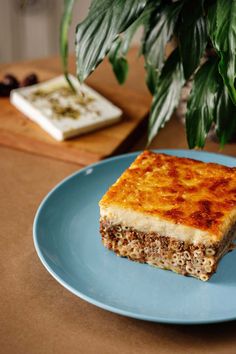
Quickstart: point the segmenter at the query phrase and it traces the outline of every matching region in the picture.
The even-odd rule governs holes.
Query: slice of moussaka
[[[100,228],[103,244],[118,255],[136,261],[145,263],[182,274],[195,277],[205,281],[215,272],[219,261],[223,255],[233,248],[233,244],[236,219],[236,168],[232,168],[213,163],[207,163],[187,158],[183,158],[147,151],[143,151],[100,200]]]

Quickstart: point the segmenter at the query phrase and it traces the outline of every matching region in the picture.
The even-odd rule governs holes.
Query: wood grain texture
[[[1,115],[0,116],[0,144],[10,147],[19,149],[40,155],[85,165],[102,159],[113,154],[123,152],[136,141],[137,136],[142,133],[148,111],[150,100],[150,96],[139,89],[144,83],[144,77],[143,62],[137,59],[137,54],[135,50],[130,51],[130,62],[136,60],[136,68],[135,72],[130,74],[132,81],[123,86],[119,86],[116,82],[109,64],[106,60],[87,82],[92,87],[122,109],[124,113],[122,122],[100,130],[62,142],[58,142],[53,139],[36,124],[28,119],[14,107],[10,103],[8,98],[0,98]],[[21,78],[30,73],[34,72],[38,74],[41,82],[61,74],[61,66],[58,58],[30,62],[26,62],[21,64],[3,65],[0,68],[0,77],[6,73],[10,72]],[[69,61],[71,70],[75,64],[73,58]]]

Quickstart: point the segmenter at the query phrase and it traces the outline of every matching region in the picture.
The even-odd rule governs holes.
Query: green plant
[[[168,121],[179,102],[182,87],[188,79],[193,79],[193,86],[188,100],[186,118],[186,130],[188,143],[190,148],[203,147],[209,130],[213,125],[222,146],[231,139],[236,130],[236,90],[235,86],[236,68],[236,0],[181,0],[177,1],[159,0],[93,0],[87,16],[76,28],[76,52],[77,74],[79,81],[83,82],[107,55],[110,61],[119,84],[124,84],[128,71],[128,64],[126,57],[133,35],[141,25],[144,29],[140,52],[144,57],[147,75],[146,80],[149,89],[153,96],[148,128],[148,142],[149,144],[162,126]],[[73,6],[73,0],[65,0],[65,9],[61,29],[61,52],[64,64],[64,70],[67,77],[67,32]],[[175,48],[168,58],[164,57],[167,42],[174,39]]]

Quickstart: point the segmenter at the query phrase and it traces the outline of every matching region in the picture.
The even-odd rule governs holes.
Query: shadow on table
[[[230,354],[236,353],[236,321],[230,321],[232,322],[204,325],[171,325],[152,323],[128,319],[124,321],[131,321],[130,326],[136,328],[136,333],[149,341],[150,348],[153,348],[155,343],[157,349],[160,348],[160,352],[166,348],[166,353],[184,353],[189,354],[202,353],[200,354],[221,353]]]

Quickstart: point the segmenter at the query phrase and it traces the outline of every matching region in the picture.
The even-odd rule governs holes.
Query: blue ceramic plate
[[[209,323],[236,319],[236,251],[227,254],[221,262],[217,272],[209,282],[203,282],[196,279],[182,276],[169,271],[157,269],[145,264],[139,264],[117,256],[112,252],[104,248],[100,240],[99,227],[99,213],[98,202],[107,189],[130,164],[138,154],[133,153],[108,159],[88,167],[74,174],[63,181],[49,193],[40,206],[34,221],[34,241],[37,252],[42,262],[51,275],[61,284],[70,291],[81,298],[104,309],[120,314],[140,319],[167,323],[186,324]],[[195,151],[175,150],[161,150],[168,154],[188,157],[208,162],[215,162],[229,166],[236,166],[236,159],[221,155]]]

